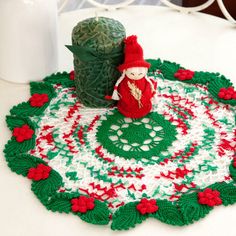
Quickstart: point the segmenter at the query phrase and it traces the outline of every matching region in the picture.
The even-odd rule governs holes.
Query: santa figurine
[[[125,44],[125,49],[124,53],[125,58],[124,63],[117,67],[122,74],[115,84],[113,93],[111,97],[114,100],[118,100],[117,106],[120,113],[127,117],[134,118],[140,118],[146,115],[151,111],[152,107],[152,97],[154,96],[156,87],[156,83],[147,77],[148,68],[150,67],[150,64],[144,60],[143,55],[143,51],[142,47],[138,44],[137,40],[137,36],[133,35],[126,38],[124,42]]]

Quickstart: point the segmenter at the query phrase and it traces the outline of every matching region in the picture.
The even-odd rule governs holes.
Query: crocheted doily
[[[111,108],[95,109],[84,107],[76,98],[73,73],[57,73],[45,78],[43,82],[31,82],[31,99],[12,108],[7,119],[8,128],[12,131],[12,136],[6,145],[4,150],[7,162],[12,171],[32,179],[32,190],[38,198],[49,210],[75,214],[85,221],[94,224],[107,224],[111,221],[111,229],[130,229],[150,216],[168,224],[181,226],[193,223],[206,215],[217,205],[228,205],[236,202],[236,131],[235,92],[230,81],[218,73],[198,72],[187,70],[175,63],[157,60],[148,60],[152,64],[148,76],[157,81],[157,92],[153,102],[153,111],[145,117],[138,119],[130,119],[120,114],[115,107]]]

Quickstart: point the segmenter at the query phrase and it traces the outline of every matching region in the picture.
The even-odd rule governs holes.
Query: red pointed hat
[[[125,46],[125,51],[124,49],[125,58],[124,63],[118,66],[118,70],[122,72],[124,70],[133,67],[143,67],[150,68],[150,63],[146,62],[143,57],[143,51],[142,47],[138,44],[136,35],[133,35],[128,37],[124,40]]]

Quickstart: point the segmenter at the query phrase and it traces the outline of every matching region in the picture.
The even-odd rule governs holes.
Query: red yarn
[[[23,141],[31,139],[34,133],[34,130],[30,129],[30,127],[26,124],[21,127],[17,127],[13,129],[13,134],[12,134],[16,139],[17,142],[23,142]]]
[[[236,91],[235,91],[232,96],[232,99],[236,100]]]
[[[192,146],[190,149],[190,152],[194,152],[195,150],[194,146],[193,148]]]
[[[182,81],[185,80],[189,80],[193,78],[194,76],[194,72],[190,70],[180,69],[178,69],[178,70],[174,75],[175,78],[177,78]]]
[[[190,171],[184,168],[184,169],[177,168],[176,171],[176,178],[184,178],[186,174],[187,175]]]
[[[134,118],[140,118],[146,115],[151,111],[152,107],[152,103],[151,98],[152,98],[154,94],[152,92],[150,83],[144,78],[138,80],[134,80],[130,79],[126,76],[125,77],[119,85],[118,88],[118,92],[120,95],[121,99],[117,102],[117,107],[121,114],[122,114],[127,117]],[[140,102],[137,100],[135,98],[132,94],[129,87],[129,83],[134,85],[136,87],[142,92]]]
[[[225,100],[229,100],[234,99],[236,100],[236,92],[233,87],[230,87],[226,88],[222,88],[219,90],[218,97]]]
[[[46,94],[39,94],[35,93],[37,94],[33,94],[29,100],[31,106],[36,107],[40,107],[42,106],[49,101],[48,95]]]
[[[71,201],[72,206],[71,207],[72,211],[75,212],[85,213],[89,210],[90,210],[94,209],[95,205],[94,202],[94,198],[83,196],[81,196],[77,198],[73,198]]]
[[[145,198],[143,198],[143,200],[142,198],[140,202],[136,207],[136,209],[143,215],[149,213],[154,213],[158,210],[158,206],[156,205],[156,201],[155,199],[151,199],[149,200]]]
[[[208,188],[203,191],[204,192],[199,192],[198,195],[198,201],[200,204],[207,205],[211,207],[215,206],[223,204],[222,203],[222,201],[220,197],[220,192],[216,190],[213,190],[209,188]]]
[[[137,40],[137,36],[133,35],[128,37],[124,40],[125,46],[125,51],[124,49],[125,58],[124,63],[118,67],[118,70],[122,72],[124,70],[133,67],[144,67],[148,68],[150,67],[150,63],[146,62],[144,59],[143,55],[143,51],[142,47],[138,44]]]
[[[70,72],[69,76],[70,80],[74,80],[75,78],[75,74],[74,70]]]
[[[37,181],[41,180],[46,179],[48,178],[51,171],[51,167],[47,166],[43,164],[37,164],[39,165],[35,168],[31,168],[29,169],[27,177],[30,179],[32,179],[36,181]]]

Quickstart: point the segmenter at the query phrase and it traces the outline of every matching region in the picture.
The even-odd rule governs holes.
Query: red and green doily
[[[236,93],[231,82],[226,78],[218,73],[198,72],[187,70],[175,63],[157,60],[148,60],[152,64],[148,76],[157,81],[157,94],[153,102],[153,111],[148,115],[140,119],[132,119],[124,117],[114,108],[94,109],[85,107],[77,101],[72,73],[57,73],[45,78],[42,82],[31,82],[31,97],[28,101],[13,107],[6,119],[8,127],[12,132],[12,137],[5,146],[5,156],[11,170],[32,180],[32,190],[45,207],[49,210],[64,213],[72,213],[89,223],[103,225],[110,224],[113,230],[123,230],[131,228],[150,217],[155,218],[167,224],[182,226],[190,224],[206,216],[214,207],[236,203]]]

